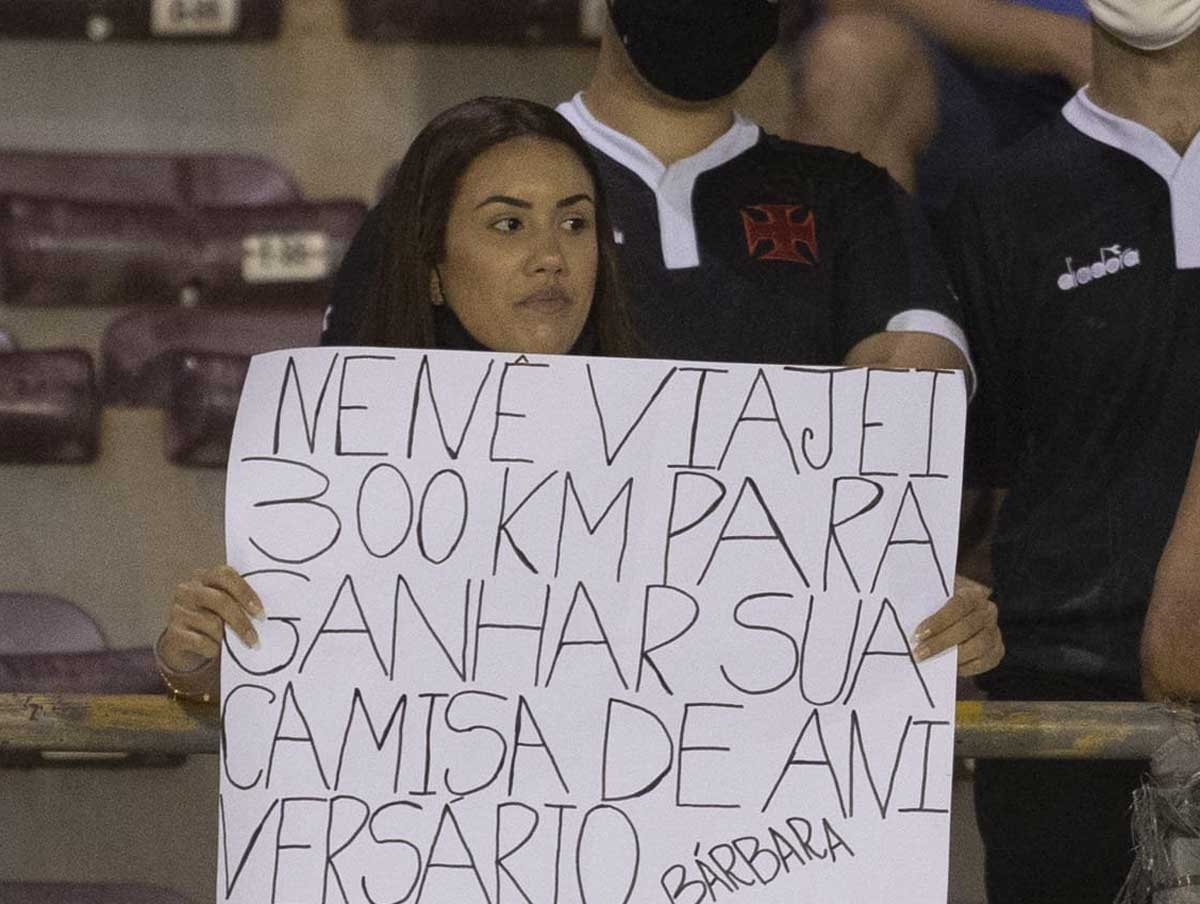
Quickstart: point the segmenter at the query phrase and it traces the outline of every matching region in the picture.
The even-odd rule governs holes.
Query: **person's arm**
[[[962,575],[956,576],[953,596],[935,613],[918,625],[913,638],[915,659],[924,660],[953,647],[958,646],[958,674],[964,677],[977,675],[994,668],[1003,657],[1005,651],[998,623],[998,609],[991,599],[990,587]],[[970,371],[965,351],[945,336],[917,331],[885,331],[872,334],[857,342],[846,355],[843,364],[856,367],[914,368],[918,369]]]
[[[1194,454],[1189,476],[1170,536],[1159,562],[1141,640],[1141,676],[1144,694],[1149,699],[1200,700],[1200,443]]]
[[[858,342],[846,355],[843,364],[853,367],[882,367],[902,369],[910,368],[932,370],[952,369],[966,372],[968,368],[967,360],[961,349],[947,338],[937,334],[911,331],[888,331],[873,334]]]
[[[908,19],[947,47],[979,64],[1025,72],[1059,74],[1075,86],[1085,84],[1091,77],[1091,43],[1089,26],[1083,20],[1004,0],[876,0],[879,7]]]
[[[969,463],[975,485],[999,487],[1020,443],[1016,427],[998,401],[1019,405],[1007,392],[1013,360],[1007,341],[1020,312],[1008,309],[1000,296],[1008,278],[1001,244],[990,240],[974,204],[966,198],[952,209],[953,239],[945,248],[946,271],[924,238],[925,228],[903,200],[896,197],[891,216],[900,228],[891,230],[874,229],[866,246],[848,245],[854,256],[845,298],[860,298],[867,309],[875,308],[874,322],[844,314],[843,322],[858,326],[843,363],[856,366],[955,369],[974,374],[963,337],[963,326],[972,337],[971,357],[978,338],[983,359],[976,359],[980,388],[973,405],[968,445],[975,451]],[[957,645],[960,676],[980,674],[996,666],[1006,652],[998,622],[998,606],[991,598],[990,575],[975,571],[956,577],[953,597],[917,628],[913,649],[918,658],[925,658]],[[880,322],[902,325],[928,323],[938,330],[880,330]],[[989,523],[971,545],[986,537],[990,541],[994,501],[987,511]],[[881,310],[873,299],[884,298],[891,309]],[[959,295],[946,288],[947,271]],[[893,267],[890,273],[870,271],[885,266]],[[929,318],[927,308],[942,316]],[[891,287],[877,296],[880,287]]]

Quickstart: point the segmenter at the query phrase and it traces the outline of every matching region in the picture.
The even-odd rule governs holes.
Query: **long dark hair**
[[[379,263],[370,284],[365,315],[357,325],[360,344],[429,349],[436,344],[433,311],[430,297],[431,273],[444,256],[447,220],[463,173],[481,153],[512,138],[535,137],[558,142],[573,151],[591,178],[594,187],[598,261],[596,283],[587,328],[596,338],[598,354],[636,357],[642,349],[632,325],[616,265],[613,234],[599,172],[586,142],[560,114],[545,106],[525,100],[501,97],[481,97],[450,108],[433,119],[415,139],[379,204],[382,223]]]

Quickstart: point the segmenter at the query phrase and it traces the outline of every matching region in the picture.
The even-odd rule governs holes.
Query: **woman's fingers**
[[[211,572],[203,572],[196,578],[177,587],[173,599],[172,619],[176,618],[178,613],[185,611],[209,613],[217,622],[217,638],[221,635],[220,624],[226,624],[249,646],[254,647],[258,642],[258,635],[252,624],[247,609],[249,602],[243,591],[225,575],[218,576]],[[225,585],[244,595],[241,600],[234,597],[226,590]],[[254,594],[256,604],[261,612],[261,605]]]
[[[978,598],[963,598],[956,595],[930,620],[943,616],[923,633],[917,633],[920,640],[914,652],[918,660],[926,659],[952,647],[962,644],[982,631],[987,631],[996,625],[995,605],[989,600]]]
[[[969,578],[960,575],[955,577],[955,591],[952,597],[936,612],[921,623],[915,631],[915,640],[920,643],[931,639],[949,628],[990,596],[990,588]]]
[[[177,653],[198,657],[201,664],[218,656],[220,652],[220,640],[212,637],[208,633],[195,630],[178,624],[174,629],[174,648]]]
[[[264,613],[263,605],[256,592],[235,569],[228,565],[222,565],[199,573],[197,579],[206,586],[222,591],[235,601],[250,618],[260,618]]]
[[[986,643],[983,651],[979,656],[968,659],[963,659],[961,651],[958,672],[959,676],[968,677],[977,675],[990,670],[998,665],[1004,656],[1005,648],[998,632],[993,642]]]
[[[222,639],[224,630],[224,621],[219,615],[203,608],[197,608],[177,603],[172,609],[171,625],[182,630],[188,630],[206,637],[218,642]]]
[[[956,594],[940,609],[921,624],[916,631],[917,645],[913,652],[916,659],[923,660],[953,647],[959,646],[959,675],[973,675],[986,671],[998,664],[1005,653],[998,625],[998,611],[990,596],[989,588],[972,580],[960,577],[956,581]]]

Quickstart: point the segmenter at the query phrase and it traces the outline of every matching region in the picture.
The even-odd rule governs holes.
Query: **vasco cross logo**
[[[811,266],[819,261],[814,215],[810,210],[804,219],[797,221],[793,215],[804,208],[797,205],[765,204],[741,209],[749,255],[760,261],[781,261],[805,264]],[[770,244],[765,253],[756,256],[756,251],[765,242]],[[806,254],[801,254],[801,246],[805,249]]]
[[[1126,269],[1131,269],[1140,266],[1140,250],[1133,248],[1123,248],[1120,244],[1102,247],[1099,252],[1099,260],[1076,268],[1072,257],[1066,257],[1066,271],[1058,277],[1057,285],[1060,290],[1066,292]]]

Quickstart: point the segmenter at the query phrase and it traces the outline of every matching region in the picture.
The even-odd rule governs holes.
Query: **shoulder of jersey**
[[[756,156],[760,162],[777,167],[802,167],[807,175],[852,182],[877,176],[885,171],[855,152],[849,152],[831,147],[802,143],[777,136],[763,130],[761,141],[748,153]]]
[[[1026,198],[1046,199],[1060,194],[1065,186],[1079,170],[1080,153],[1091,143],[1059,114],[973,169],[964,179],[964,184],[977,193],[1008,201]]]

